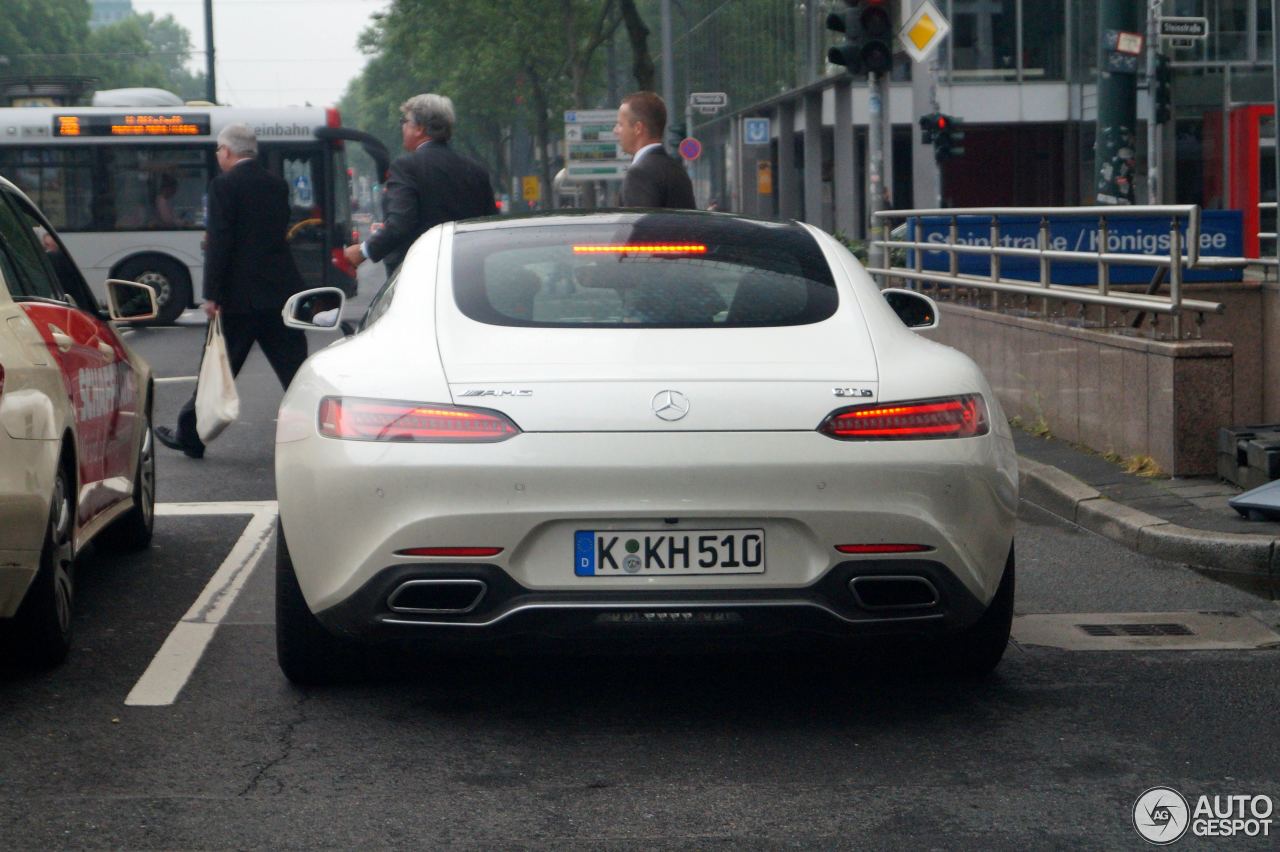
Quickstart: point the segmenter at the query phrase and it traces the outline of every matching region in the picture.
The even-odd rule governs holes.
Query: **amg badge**
[[[473,389],[464,391],[459,395],[463,397],[530,397],[534,394],[532,389]]]
[[[846,398],[850,397],[857,398],[869,398],[874,396],[874,392],[870,388],[848,387],[835,387],[832,389],[834,397]]]

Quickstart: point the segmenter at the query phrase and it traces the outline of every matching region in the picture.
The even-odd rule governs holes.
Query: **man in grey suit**
[[[681,164],[664,150],[662,140],[666,129],[667,111],[664,102],[655,92],[642,91],[627,95],[620,106],[614,132],[623,150],[634,157],[625,175],[621,191],[620,206],[629,207],[694,209],[696,205],[690,179]]]
[[[407,153],[397,158],[390,167],[385,194],[385,217],[383,227],[363,243],[349,246],[345,249],[346,258],[356,267],[366,259],[385,262],[390,275],[402,262],[410,247],[420,235],[439,223],[496,214],[495,200],[488,173],[480,164],[448,147],[455,125],[454,107],[450,98],[437,94],[420,94],[405,101],[400,108],[403,147]]]

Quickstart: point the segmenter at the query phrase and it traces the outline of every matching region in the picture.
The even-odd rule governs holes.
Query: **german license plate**
[[[580,576],[624,576],[764,573],[764,531],[760,529],[738,529],[734,530],[713,530],[575,531],[575,575]]]

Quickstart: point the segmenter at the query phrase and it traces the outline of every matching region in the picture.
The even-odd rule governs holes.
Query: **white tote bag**
[[[239,400],[231,370],[219,312],[210,320],[204,352],[198,378],[195,406],[199,439],[206,443],[210,442],[239,416]]]

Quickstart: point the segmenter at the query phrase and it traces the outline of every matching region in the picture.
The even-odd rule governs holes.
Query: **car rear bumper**
[[[398,551],[429,546],[489,546],[501,548],[499,556],[478,560],[494,566],[519,587],[537,595],[599,595],[606,589],[627,597],[649,592],[697,593],[710,599],[744,590],[785,601],[818,584],[841,562],[869,563],[867,557],[847,557],[834,549],[840,543],[906,542],[928,546],[925,557],[984,605],[995,593],[1012,539],[1017,507],[1016,459],[1011,444],[995,438],[862,444],[834,441],[815,433],[525,433],[503,443],[478,445],[380,443],[311,438],[277,444],[276,467],[280,514],[304,598],[315,613],[337,610],[347,599],[355,599],[387,572],[465,562],[404,556]],[[574,534],[579,531],[734,529],[747,527],[765,530],[765,571],[757,574],[609,577],[574,576]],[[901,565],[910,554],[872,560]]]
[[[532,590],[518,584],[495,564],[412,564],[387,567],[340,604],[316,614],[330,631],[367,640],[411,638],[466,642],[529,635],[571,639],[586,634],[617,637],[657,635],[699,638],[815,633],[838,637],[870,637],[886,635],[936,636],[966,628],[980,617],[986,608],[945,565],[926,559],[847,561],[836,565],[815,583],[801,588],[775,589],[760,588],[566,591]]]

